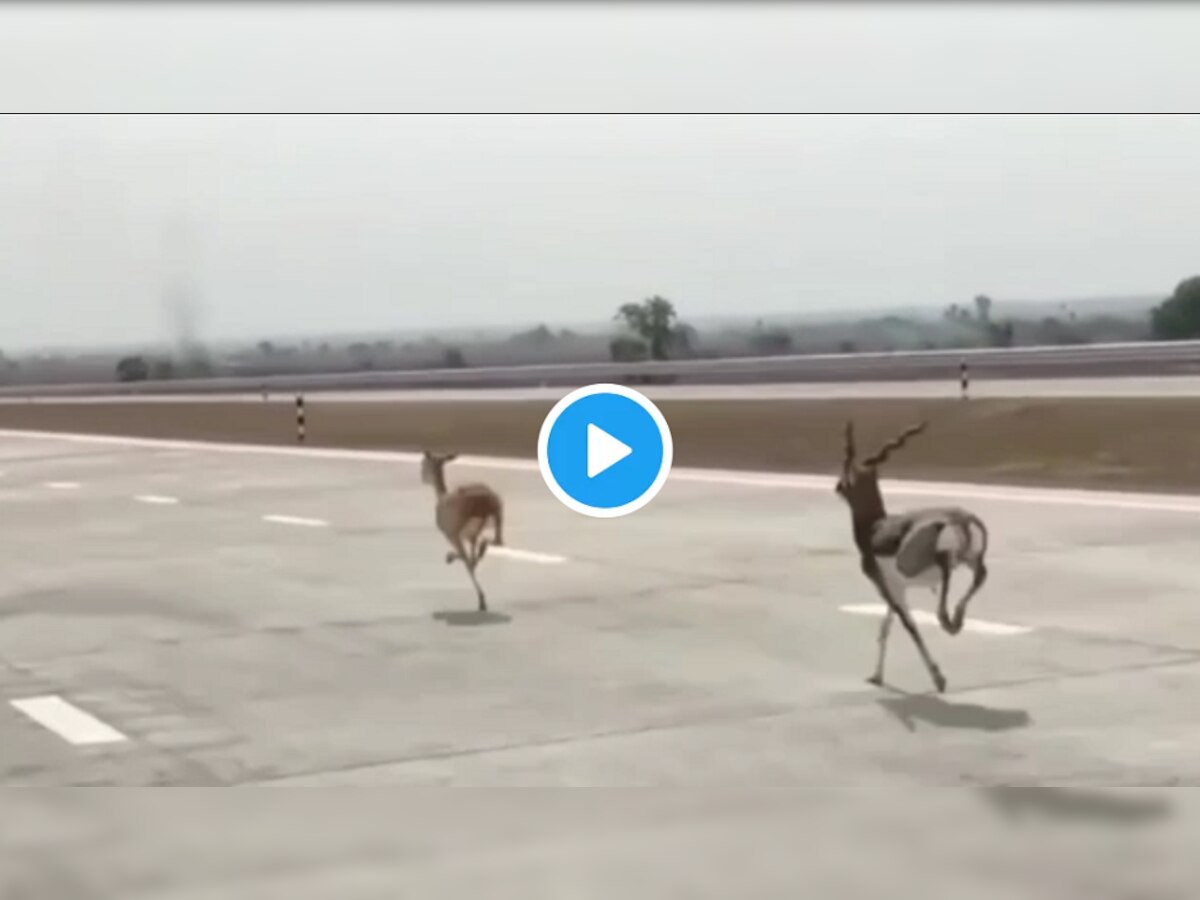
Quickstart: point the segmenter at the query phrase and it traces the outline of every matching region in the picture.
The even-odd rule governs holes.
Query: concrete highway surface
[[[922,615],[922,629],[950,681],[947,695],[934,696],[908,638],[894,630],[885,691],[868,685],[880,609],[851,549],[848,515],[826,477],[678,470],[651,505],[623,520],[590,520],[554,501],[531,463],[474,458],[452,464],[449,480],[486,479],[507,498],[506,551],[494,551],[479,569],[495,614],[479,617],[465,572],[444,562],[445,545],[432,524],[433,500],[409,454],[237,447],[0,433],[3,570],[0,601],[0,777],[2,785],[389,786],[646,786],[815,789],[798,794],[690,795],[686,829],[649,817],[631,831],[545,818],[526,833],[498,821],[455,835],[437,830],[403,802],[355,807],[410,855],[364,861],[325,842],[323,851],[292,848],[278,896],[388,896],[401,883],[420,896],[608,897],[624,887],[647,897],[693,885],[691,896],[796,896],[795,835],[831,866],[839,827],[817,788],[886,787],[891,844],[924,814],[916,787],[1054,785],[1088,798],[1101,786],[1200,786],[1200,639],[1195,560],[1200,498],[884,482],[893,509],[956,501],[977,510],[991,526],[990,582],[973,603],[966,631],[950,639]],[[209,869],[160,849],[171,833],[146,822],[136,832],[144,867],[161,869],[157,897],[234,897],[245,872],[224,856]],[[1036,862],[1037,840],[1003,874],[1013,892],[962,893],[979,872],[946,868],[947,896],[1065,896],[1079,872],[1061,856]],[[599,871],[614,859],[646,877],[674,859],[685,882],[613,880]],[[1132,818],[1180,817],[1191,807],[1153,792],[1149,807],[1121,799]],[[1111,888],[1124,870],[1110,854],[1085,868]],[[297,874],[301,856],[326,860],[330,881]],[[124,889],[121,872],[95,858],[91,876]],[[949,845],[962,837],[942,814],[928,821]],[[443,854],[411,856],[422,835]],[[914,595],[917,607],[932,611],[933,595]],[[29,879],[43,874],[22,854]],[[863,880],[883,874],[859,865]]]
[[[694,400],[865,398],[936,398],[961,396],[961,388],[958,380],[907,381],[737,384],[733,385],[633,385],[652,399]],[[979,398],[1043,398],[1110,397],[1147,398],[1200,396],[1200,376],[1181,376],[1020,379],[972,379],[968,395]],[[426,388],[363,390],[319,390],[307,395],[320,402],[449,401],[486,401],[555,400],[568,392],[570,387],[501,387],[493,388]],[[94,403],[263,402],[264,393],[242,393],[48,396],[35,397],[32,402],[43,404],[68,403]],[[264,398],[272,402],[292,402],[295,394],[271,390]],[[0,403],[27,403],[24,398],[0,395]]]

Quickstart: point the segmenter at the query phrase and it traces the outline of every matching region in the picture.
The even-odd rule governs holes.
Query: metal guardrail
[[[225,377],[120,383],[97,383],[0,387],[0,398],[244,393],[456,387],[479,388],[580,385],[597,382],[722,384],[791,382],[896,381],[943,378],[957,380],[964,361],[972,378],[1037,377],[1092,377],[1112,375],[1200,374],[1200,339],[1191,341],[1120,343],[1068,346],[884,352],[662,361],[658,362],[560,364],[450,369],[380,371],[347,373]]]

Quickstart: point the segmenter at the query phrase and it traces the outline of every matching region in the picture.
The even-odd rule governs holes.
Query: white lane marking
[[[70,743],[76,745],[106,744],[127,741],[126,736],[97,718],[56,695],[48,695],[9,701],[11,705],[20,712]]]
[[[168,496],[156,495],[137,495],[134,499],[138,502],[153,505],[175,505],[180,502],[177,498]]]
[[[972,619],[966,619],[962,631],[999,636],[1011,636],[1027,634],[1033,631],[1032,627]],[[879,618],[884,616],[886,607],[882,604],[841,605],[840,611],[852,614],[873,616]],[[920,623],[940,627],[936,615],[926,610],[911,610],[914,620]]]
[[[497,555],[515,560],[544,564],[558,564],[567,562],[567,558],[559,555],[543,553],[504,546],[488,545],[487,556]]]
[[[77,489],[81,486],[78,482],[60,481],[45,482],[46,487],[53,490],[73,490]]]
[[[269,514],[262,517],[263,521],[279,524],[317,528],[326,527],[330,524],[326,521],[321,519],[274,514]]]
[[[1200,495],[1097,491],[1049,488],[1028,488],[966,483],[889,480],[888,491],[894,495],[922,496],[1097,508],[1200,514]],[[258,454],[367,462],[398,463],[420,463],[420,453],[242,444],[0,429],[0,438],[19,438],[165,449],[177,449],[224,453]],[[673,468],[669,480],[768,489],[793,489],[832,493],[835,482],[833,476],[711,469]],[[458,466],[503,470],[538,472],[536,460],[479,456],[464,456],[455,461]]]

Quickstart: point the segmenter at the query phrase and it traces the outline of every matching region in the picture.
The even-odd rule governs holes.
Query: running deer
[[[930,586],[939,595],[937,617],[943,631],[956,636],[963,627],[968,603],[986,581],[987,528],[978,516],[960,507],[929,507],[889,516],[879,488],[879,466],[927,426],[924,422],[909,428],[862,462],[857,461],[853,423],[848,421],[845,430],[845,456],[836,491],[850,507],[855,543],[860,555],[861,569],[886,603],[887,609],[878,634],[878,654],[876,667],[868,682],[882,687],[886,645],[894,618],[899,618],[917,648],[938,692],[945,692],[946,679],[928,651],[907,605],[905,594],[908,586]],[[950,615],[946,603],[952,574],[961,565],[973,571],[973,582]]]
[[[432,485],[436,494],[435,520],[438,528],[454,549],[446,555],[445,562],[450,565],[457,560],[463,561],[477,593],[480,612],[487,612],[486,597],[475,575],[476,568],[485,555],[489,544],[482,534],[489,521],[493,527],[493,543],[502,547],[503,502],[497,493],[487,485],[480,483],[462,484],[451,490],[447,489],[444,470],[447,463],[457,458],[457,453],[435,454],[424,450],[421,471],[421,482]]]

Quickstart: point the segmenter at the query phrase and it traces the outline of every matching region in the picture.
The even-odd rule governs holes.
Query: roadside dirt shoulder
[[[868,448],[914,422],[927,418],[930,429],[889,462],[889,474],[906,477],[1065,487],[1200,492],[1200,398],[1090,399],[665,401],[659,404],[672,428],[677,466],[834,473],[840,461],[842,429],[847,418],[856,421],[860,446]],[[538,431],[551,402],[323,402],[316,395],[307,402],[308,445],[368,449],[415,449],[427,446],[489,455],[533,457]],[[275,444],[296,444],[295,412],[289,404],[216,401],[191,403],[68,404],[0,403],[0,428]]]

